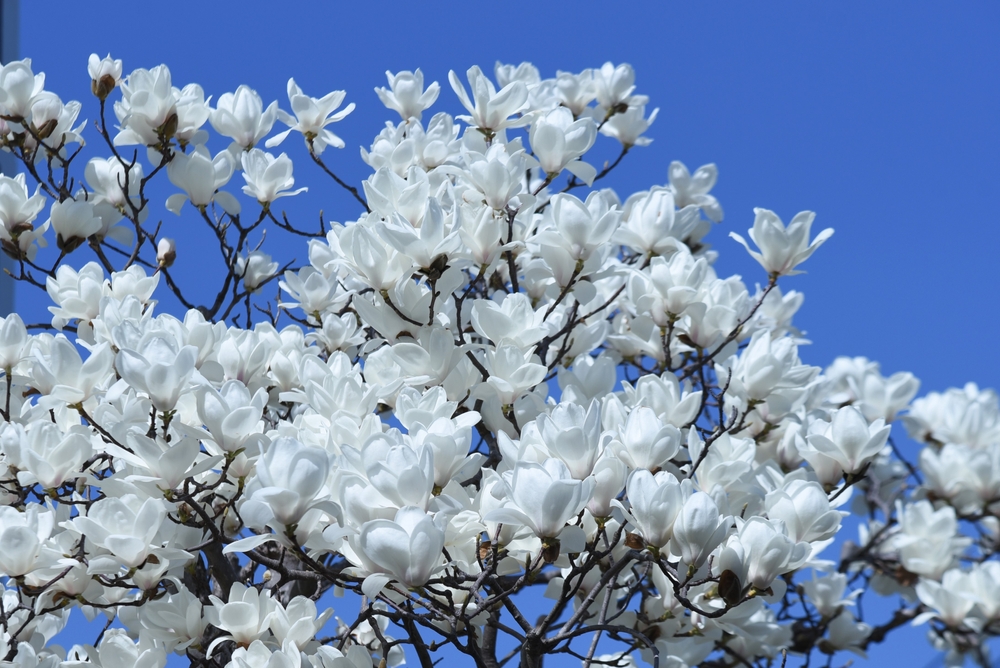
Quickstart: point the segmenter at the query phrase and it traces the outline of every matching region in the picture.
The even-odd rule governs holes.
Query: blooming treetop
[[[199,666],[361,667],[415,661],[428,668],[445,648],[476,666],[540,666],[547,655],[610,666],[767,666],[798,657],[864,651],[903,623],[926,623],[950,661],[985,660],[985,639],[1000,631],[1000,411],[996,394],[970,386],[913,400],[919,383],[907,372],[886,377],[868,360],[840,358],[824,371],[801,363],[796,349],[804,342],[792,322],[803,295],[779,287],[833,232],[812,233],[813,212],[798,213],[786,226],[774,212],[758,208],[748,238],[731,233],[765,269],[765,283],[752,290],[737,276],[719,277],[706,236],[724,214],[712,191],[717,168],[669,165],[666,183],[624,197],[598,183],[634,148],[649,145],[650,112],[629,65],[610,65],[546,79],[529,63],[448,75],[465,116],[431,111],[442,87],[417,71],[392,73],[376,96],[401,119],[387,124],[362,156],[373,172],[358,188],[336,177],[324,149],[345,146],[330,127],[355,109],[338,90],[314,99],[289,79],[287,103],[266,102],[248,85],[210,99],[196,83],[177,88],[166,65],[123,74],[122,62],[94,55],[88,68],[99,107],[95,133],[105,154],[79,166],[81,103],[60,101],[25,59],[0,68],[0,139],[24,172],[0,177],[0,245],[15,261],[14,277],[48,292],[52,322],[26,326],[16,313],[0,319],[0,583],[0,660],[16,666],[163,666],[172,652]],[[294,135],[313,162],[364,207],[360,218],[312,232],[279,211],[279,198],[303,196],[293,174]],[[217,291],[192,292],[174,214],[206,227],[218,244],[225,276]],[[266,228],[307,239],[308,264],[276,262],[258,240]],[[59,634],[74,609],[108,624],[92,645],[59,646]],[[875,594],[899,598],[900,608],[888,620],[862,616],[859,600]],[[889,429],[898,419],[924,448],[915,464],[900,456]],[[860,536],[844,542],[838,561],[826,551],[851,511],[859,514]],[[167,220],[152,215],[151,182],[171,183]],[[618,142],[618,158],[598,169],[587,155],[596,142]],[[156,312],[156,290],[172,292],[186,313]],[[332,625],[329,592],[358,594]],[[552,606],[528,612],[522,591],[542,589]]]

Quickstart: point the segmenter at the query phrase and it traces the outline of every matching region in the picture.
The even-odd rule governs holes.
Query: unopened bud
[[[165,268],[169,268],[174,262],[176,258],[176,246],[173,239],[165,238],[161,238],[157,245],[157,262],[160,267]]]
[[[122,61],[118,59],[112,59],[109,55],[102,59],[95,54],[91,54],[88,63],[88,72],[92,81],[91,86],[93,94],[101,100],[105,100],[118,84],[122,74]]]

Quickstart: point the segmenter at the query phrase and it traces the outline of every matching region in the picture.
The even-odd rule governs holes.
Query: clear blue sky
[[[329,154],[331,167],[355,183],[370,171],[357,155],[390,116],[371,90],[385,84],[384,71],[419,68],[444,85],[436,110],[458,111],[447,81],[447,70],[530,60],[546,75],[623,60],[636,66],[638,88],[661,113],[649,132],[654,144],[632,152],[608,182],[622,195],[665,182],[668,162],[679,158],[691,168],[712,161],[720,167],[717,193],[728,215],[709,239],[720,252],[719,273],[741,273],[749,284],[762,279],[760,270],[726,234],[750,227],[753,206],[775,209],[786,220],[802,209],[817,211],[817,228],[833,226],[838,233],[807,263],[808,274],[787,280],[786,287],[806,292],[806,301],[797,321],[815,343],[801,352],[807,362],[824,366],[838,354],[864,355],[882,362],[884,373],[910,369],[923,381],[922,392],[975,381],[984,386],[1000,386],[1000,302],[996,294],[1000,237],[1000,205],[995,193],[1000,182],[1000,4],[983,2],[779,2],[729,3],[605,2],[543,3],[231,2],[54,2],[22,0],[22,52],[60,96],[84,100],[86,118],[95,118],[85,67],[88,54],[110,52],[130,69],[168,63],[176,85],[198,81],[215,97],[245,82],[286,108],[285,83],[290,75],[312,96],[343,88],[358,110],[335,128],[349,147]],[[357,204],[319,179],[304,160],[297,161],[297,176],[312,189],[296,210],[311,220],[320,207],[332,221],[356,218]],[[871,665],[923,665],[933,658],[919,630],[903,630],[885,650],[873,650]],[[23,289],[17,294],[26,320],[48,319],[36,294]],[[196,220],[163,214],[180,240]],[[306,257],[300,241],[275,255]],[[294,136],[281,148],[301,156]]]

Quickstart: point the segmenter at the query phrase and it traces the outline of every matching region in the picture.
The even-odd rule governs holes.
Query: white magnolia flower
[[[493,511],[484,520],[498,522],[511,522],[529,527],[540,538],[556,538],[566,525],[588,502],[595,483],[592,478],[581,480],[574,479],[569,469],[561,460],[549,458],[542,463],[518,462],[513,470],[503,475],[508,492],[508,500],[504,506]]]
[[[45,74],[34,74],[31,68],[31,59],[8,62],[0,68],[0,102],[6,111],[7,115],[22,119],[30,115],[30,106],[35,97],[44,89]]]
[[[600,69],[593,70],[593,75],[596,98],[600,107],[607,110],[613,110],[621,105],[645,104],[646,96],[633,96],[635,76],[635,72],[632,66],[626,63],[616,66],[609,62],[605,62]]]
[[[196,207],[202,210],[215,200],[226,212],[234,215],[239,213],[240,205],[232,195],[218,190],[228,183],[234,172],[233,160],[230,153],[223,151],[212,158],[204,146],[198,146],[190,154],[176,153],[167,167],[168,176],[171,182],[186,192],[171,195],[166,202],[167,209],[179,215],[184,202],[189,201]]]
[[[653,410],[645,406],[640,406],[630,413],[625,423],[619,428],[618,441],[613,445],[620,459],[632,469],[658,470],[677,454],[682,443],[682,437],[680,431],[672,425],[662,423]]]
[[[245,194],[256,199],[262,206],[266,206],[278,198],[296,195],[309,189],[304,187],[291,192],[287,192],[294,186],[294,179],[292,175],[293,164],[284,152],[277,157],[258,149],[253,149],[243,153],[241,158],[243,169],[243,174],[246,184],[242,189]]]
[[[595,482],[592,496],[586,507],[595,518],[608,518],[611,514],[614,503],[626,484],[628,470],[625,464],[619,459],[612,455],[605,454],[594,464],[591,475]]]
[[[258,487],[250,496],[250,500],[266,507],[278,525],[289,526],[298,522],[306,512],[323,499],[330,468],[329,454],[321,448],[305,445],[296,439],[283,436],[264,448],[256,467],[256,478]],[[246,512],[251,512],[245,503]]]
[[[734,232],[730,232],[730,236],[744,246],[750,254],[771,276],[792,275],[802,273],[794,268],[811,256],[835,231],[831,228],[824,229],[810,244],[809,238],[811,226],[816,214],[807,211],[797,214],[786,228],[774,212],[756,207],[754,226],[748,234],[761,251],[753,251],[742,236]]]
[[[272,260],[271,255],[259,250],[255,250],[246,255],[237,255],[233,267],[235,275],[240,278],[245,289],[249,292],[257,292],[263,283],[277,275],[279,268],[278,263]]]
[[[30,119],[31,133],[25,137],[25,143],[30,147],[37,147],[38,140],[49,151],[65,155],[65,145],[73,143],[83,143],[81,132],[85,124],[73,128],[82,107],[78,101],[63,102],[56,94],[43,90],[31,100]],[[39,151],[34,154],[37,162],[47,151]]]
[[[857,473],[885,448],[890,429],[881,418],[869,423],[857,408],[846,406],[836,411],[833,419],[822,433],[813,433],[808,436],[808,449],[801,449],[804,457],[812,463],[814,453],[832,460],[846,474]]]
[[[88,185],[97,197],[98,201],[105,201],[117,209],[122,209],[128,206],[129,199],[139,206],[138,197],[144,173],[141,163],[129,164],[123,164],[118,158],[112,157],[107,159],[93,158],[88,162],[84,173]]]
[[[654,257],[650,260],[648,272],[636,272],[630,277],[628,285],[629,295],[639,312],[648,313],[658,326],[667,326],[672,319],[676,320],[689,306],[697,301],[700,295],[700,289],[708,274],[708,262],[703,258],[695,259],[683,245],[669,260],[659,257]]]
[[[436,81],[431,83],[424,91],[424,80],[422,71],[418,68],[414,72],[402,71],[395,74],[386,70],[386,75],[390,88],[375,88],[375,92],[386,107],[399,113],[404,121],[414,118],[419,121],[422,116],[422,112],[435,103],[440,91],[440,86]]]
[[[671,551],[681,557],[685,563],[699,568],[720,543],[725,540],[733,523],[732,517],[723,517],[714,499],[709,494],[699,491],[690,495],[684,502],[674,521],[672,529]]]
[[[528,167],[529,161],[522,148],[508,154],[509,145],[494,143],[483,154],[470,151],[466,157],[467,163],[467,177],[478,192],[482,194],[484,203],[495,211],[504,211],[508,205],[517,206],[522,200],[526,201],[524,175]],[[468,201],[473,199],[473,193],[467,192],[464,197]]]
[[[157,242],[157,255],[156,257],[158,266],[164,268],[168,268],[172,265],[176,258],[176,242],[172,239],[164,237]]]
[[[98,646],[97,653],[102,668],[158,668],[166,665],[167,659],[164,648],[155,646],[153,642],[147,639],[141,640],[137,643],[130,638],[124,629],[109,629]]]
[[[276,613],[278,603],[272,599],[269,591],[265,590],[261,593],[255,587],[247,587],[237,581],[232,585],[226,602],[214,595],[210,596],[213,607],[208,610],[210,623],[227,633],[212,641],[206,653],[210,655],[218,644],[230,639],[239,645],[246,647],[266,634],[272,618]]]
[[[28,332],[20,316],[15,312],[0,319],[0,368],[4,369],[9,374],[9,370],[20,362],[27,353],[26,346],[28,339]]]
[[[46,222],[37,231],[32,223],[45,206],[47,198],[40,191],[42,186],[37,186],[34,194],[30,195],[27,188],[24,173],[10,177],[0,174],[0,230],[0,241],[7,252],[16,255],[20,253],[25,255],[26,259],[33,260],[39,245],[44,247],[46,243],[42,235],[47,229],[50,223]]]
[[[265,109],[258,93],[248,86],[240,85],[234,93],[224,93],[217,100],[216,109],[211,112],[209,120],[213,128],[221,134],[232,139],[235,150],[249,151],[270,132],[277,117],[278,105],[275,100]]]
[[[358,547],[366,562],[366,568],[374,572],[365,579],[363,587],[365,594],[373,598],[391,578],[410,588],[422,586],[440,569],[445,538],[444,525],[446,517],[427,514],[423,509],[407,505],[397,511],[393,520],[377,519],[365,523],[361,528],[357,541]]]
[[[246,446],[248,441],[258,430],[258,424],[262,416],[263,408],[267,401],[264,389],[258,390],[253,396],[244,383],[238,380],[232,379],[224,382],[218,390],[212,387],[200,386],[197,393],[197,402],[198,414],[217,445],[226,452],[234,452]]]
[[[92,349],[86,361],[83,360],[77,348],[62,334],[52,340],[49,349],[45,355],[36,349],[31,371],[32,385],[53,403],[58,401],[72,406],[81,403],[94,394],[107,379],[107,375],[114,361],[114,353],[106,343],[100,344]]]
[[[699,208],[712,222],[720,222],[723,218],[723,210],[717,199],[709,193],[716,183],[718,174],[716,165],[712,163],[699,167],[692,175],[684,164],[679,161],[672,161],[668,170],[669,188],[674,195],[675,203],[681,208],[691,205]]]
[[[117,146],[137,144],[156,146],[175,138],[183,144],[203,144],[208,134],[199,128],[209,119],[210,111],[201,87],[196,84],[189,84],[181,89],[172,86],[170,70],[164,65],[159,65],[151,70],[137,69],[121,82],[122,99],[114,104],[115,113],[122,127],[113,140]]]
[[[101,219],[95,215],[95,208],[91,202],[83,200],[66,200],[62,202],[54,202],[51,207],[50,222],[57,235],[57,244],[61,251],[69,252],[79,247],[88,237],[99,232],[102,228]]]
[[[837,615],[844,606],[855,606],[854,600],[861,594],[862,590],[856,590],[845,597],[846,588],[848,583],[846,574],[840,573],[833,573],[818,578],[814,572],[812,579],[804,581],[800,584],[810,601],[823,618],[830,619]]]
[[[848,650],[866,659],[867,656],[863,648],[871,634],[872,628],[868,623],[858,622],[850,611],[844,610],[828,624],[828,636],[823,641],[828,648],[835,650]]]
[[[468,110],[470,115],[457,117],[473,125],[486,135],[491,136],[508,127],[518,127],[526,124],[531,120],[526,117],[511,119],[510,117],[523,110],[528,96],[527,88],[522,81],[513,81],[498,91],[492,82],[486,77],[478,66],[473,66],[466,73],[472,92],[471,100],[457,74],[453,70],[449,72],[449,81],[461,104]]]
[[[477,333],[496,344],[506,339],[517,344],[523,350],[527,350],[543,338],[549,331],[544,325],[545,308],[534,309],[529,298],[523,293],[506,294],[501,303],[485,300],[477,300],[473,305],[471,311],[471,324]]]
[[[547,370],[545,366],[537,362],[538,358],[530,351],[524,351],[511,340],[503,340],[495,349],[491,348],[487,350],[484,365],[490,375],[486,382],[489,389],[484,387],[482,392],[489,396],[491,389],[499,399],[503,406],[510,406],[524,393],[543,381]]]
[[[763,517],[755,516],[742,523],[735,534],[726,543],[712,569],[719,573],[729,571],[735,574],[741,587],[751,586],[761,591],[768,589],[777,577],[802,565],[809,556],[809,544],[792,540],[787,534],[783,523],[779,521],[769,521]]]
[[[782,488],[769,492],[764,501],[768,518],[783,521],[792,540],[797,541],[815,542],[832,538],[840,527],[841,517],[847,514],[832,509],[826,493],[818,483],[799,479],[787,479]]]
[[[318,155],[328,146],[343,148],[345,144],[342,139],[325,127],[341,120],[351,113],[355,107],[355,103],[350,103],[343,109],[334,113],[344,100],[346,91],[334,91],[319,99],[306,96],[292,78],[288,80],[287,93],[294,117],[281,109],[276,110],[278,118],[290,128],[265,141],[265,147],[271,148],[280,144],[293,130],[302,133],[311,151]]]
[[[121,376],[130,386],[148,395],[153,405],[158,411],[167,412],[174,409],[194,370],[197,359],[197,349],[193,346],[179,346],[175,340],[160,336],[152,336],[141,343],[138,350],[124,349],[120,350],[117,356],[115,366]]]
[[[626,487],[626,495],[630,504],[630,516],[629,521],[641,535],[646,545],[659,549],[665,547],[671,538],[674,523],[684,504],[685,489],[671,473],[660,472],[655,475],[644,469],[639,469],[631,474]]]
[[[633,146],[647,146],[654,141],[650,138],[642,136],[655,120],[660,108],[655,108],[646,118],[644,105],[628,107],[624,112],[614,114],[601,126],[600,133],[618,140],[626,151]]]
[[[668,190],[654,187],[651,191],[634,196],[626,202],[622,223],[616,232],[616,241],[639,252],[651,255],[669,255],[676,251],[682,242],[686,243],[695,231],[699,222],[697,209],[693,207],[685,207],[678,211],[673,194]]]
[[[151,498],[143,500],[130,493],[119,497],[108,497],[95,502],[88,510],[86,516],[78,516],[71,521],[78,531],[87,537],[87,541],[106,549],[114,559],[128,568],[134,568],[142,565],[157,546],[152,541],[166,518],[167,512],[162,500]]]
[[[558,72],[556,79],[556,93],[562,105],[570,109],[575,117],[581,116],[591,101],[597,98],[597,92],[595,87],[593,70],[585,69],[579,74],[574,74],[567,72]]]
[[[167,651],[182,651],[201,638],[208,623],[200,600],[185,587],[181,586],[178,591],[158,600],[151,601],[139,609],[138,616],[144,630],[155,639],[164,643]]]
[[[593,166],[580,160],[581,156],[591,148],[596,138],[596,126],[591,118],[582,118],[575,121],[571,111],[564,107],[559,107],[539,117],[533,121],[529,133],[529,141],[535,158],[546,175],[553,178],[559,175],[564,168],[588,185],[592,184],[597,172]]]
[[[50,511],[40,511],[38,505],[31,504],[24,513],[10,506],[0,507],[0,540],[5,548],[0,552],[0,572],[9,577],[21,577],[35,569],[43,544],[52,533],[54,516]]]
[[[77,428],[65,433],[54,423],[46,422],[32,425],[20,450],[19,457],[25,470],[18,472],[18,479],[21,484],[29,485],[36,482],[46,489],[55,489],[65,482],[85,475],[80,470],[81,464],[91,456],[93,449],[89,432]]]

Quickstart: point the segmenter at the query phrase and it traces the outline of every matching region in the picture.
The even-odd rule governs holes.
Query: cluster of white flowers
[[[653,120],[626,64],[543,78],[531,64],[497,65],[493,81],[477,67],[448,79],[467,116],[425,115],[441,93],[420,71],[392,73],[377,95],[402,120],[388,123],[362,156],[374,171],[357,191],[335,177],[321,154],[345,143],[328,128],[351,112],[342,90],[314,99],[288,81],[289,114],[244,85],[211,103],[198,84],[175,88],[166,65],[122,76],[121,61],[91,57],[90,76],[102,112],[97,126],[111,157],[90,159],[79,192],[69,177],[80,103],[60,103],[25,59],[0,69],[0,136],[29,174],[0,177],[0,238],[25,280],[45,289],[54,303],[49,331],[33,331],[15,313],[0,319],[0,660],[15,666],[164,666],[171,652],[203,665],[339,668],[394,664],[449,646],[477,666],[498,666],[498,648],[513,642],[527,667],[549,654],[573,655],[588,665],[747,665],[789,654],[863,652],[901,624],[930,622],[932,641],[955,661],[985,655],[985,641],[1000,625],[1000,411],[996,394],[972,386],[914,400],[919,383],[908,373],[884,377],[869,360],[838,358],[826,371],[801,363],[793,319],[803,295],[778,288],[833,232],[812,235],[813,212],[798,213],[786,227],[774,212],[758,208],[747,240],[731,233],[765,269],[767,282],[751,292],[739,276],[718,277],[705,237],[724,212],[713,195],[716,166],[669,165],[667,183],[621,198],[611,189],[592,189],[643,137]],[[165,208],[206,222],[218,238],[228,273],[221,293],[196,309],[171,272],[184,254],[148,220],[147,182],[161,170],[177,189]],[[277,198],[296,195],[290,156],[266,153],[294,132],[302,134],[310,158],[368,209],[359,219],[308,234],[272,211]],[[264,224],[311,237],[306,266],[281,266],[247,238]],[[95,644],[62,649],[55,643],[73,608],[112,623]],[[869,589],[904,601],[890,620],[861,619],[854,604]],[[826,558],[852,500],[862,531],[835,562]],[[361,594],[358,613],[323,631],[332,614],[325,592]],[[269,282],[281,287],[280,310],[251,323],[253,299]],[[911,465],[889,439],[892,422],[928,445]],[[539,586],[554,603],[537,621],[519,608],[519,592]],[[599,170],[586,159],[599,134],[619,142],[619,158]],[[190,309],[178,316],[154,311],[161,282]],[[49,270],[38,260],[49,226],[55,230],[59,256]],[[116,133],[104,121],[105,103],[118,88]],[[148,166],[117,151],[127,145],[146,146]],[[79,249],[96,257],[76,270],[64,260]],[[206,123],[230,143],[213,156]],[[601,637],[619,642],[616,653],[595,655]],[[238,173],[246,200],[223,190]],[[245,304],[245,327],[228,324]],[[51,199],[50,221],[33,223]],[[289,129],[268,138],[279,119]]]

